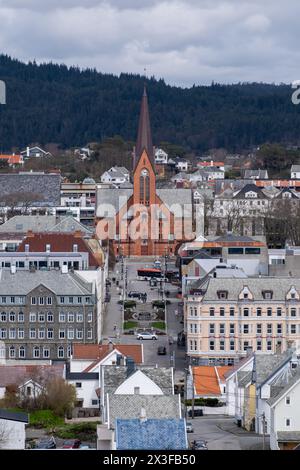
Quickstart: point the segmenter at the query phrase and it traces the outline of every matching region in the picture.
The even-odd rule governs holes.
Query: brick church
[[[118,188],[105,188],[99,187],[97,191],[97,206],[96,219],[98,223],[97,232],[99,238],[110,238],[115,255],[134,256],[158,256],[175,254],[179,246],[185,241],[192,238],[192,194],[190,189],[180,189],[156,188],[155,160],[154,156],[155,150],[153,146],[147,94],[144,88],[141,106],[138,133],[136,145],[133,151],[133,164],[132,183],[123,184]]]

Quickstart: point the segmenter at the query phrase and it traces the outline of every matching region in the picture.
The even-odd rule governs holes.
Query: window
[[[197,307],[194,307],[194,315],[196,318],[197,314]]]
[[[268,308],[267,311],[267,316],[272,316],[272,308]]]
[[[6,322],[7,320],[7,316],[6,312],[1,312],[1,317],[0,315],[1,322]]]
[[[244,299],[248,299],[248,293],[244,293],[243,296]]]
[[[59,313],[59,321],[60,323],[64,323],[66,321],[66,317],[65,313]]]
[[[217,295],[219,299],[227,299],[228,297],[228,291],[217,291]]]
[[[209,349],[210,351],[214,351],[215,349],[215,343],[212,339],[209,343]]]
[[[259,351],[263,350],[262,349],[262,341],[261,340],[257,340],[256,350]]]
[[[92,399],[92,405],[94,406],[98,405],[99,402],[98,399]]]
[[[45,300],[44,297],[39,297],[39,305],[44,305],[45,301],[44,303]]]
[[[234,351],[235,349],[235,341],[234,340],[230,340],[230,351]]]
[[[38,338],[41,339],[45,339],[45,329],[43,328],[39,328],[38,331]]]
[[[34,313],[30,313],[29,318],[29,320],[32,324],[32,322],[36,322],[36,314]]]
[[[243,311],[243,315],[248,317],[249,315],[249,309],[247,308],[246,307]]]
[[[31,297],[31,305],[36,305],[36,297]]]
[[[23,323],[24,321],[24,314],[23,312],[19,312],[18,317],[18,322]]]
[[[78,245],[77,244],[73,244],[73,252],[76,252],[77,254],[78,250]]]
[[[10,297],[10,302],[11,304],[15,304],[15,297],[13,296]]]
[[[40,323],[44,323],[45,321],[45,314],[43,313],[39,313],[38,316],[38,320]]]
[[[9,357],[11,358],[15,358],[16,356],[16,351],[14,346],[10,346],[9,351]]]
[[[6,339],[7,335],[7,329],[5,328],[1,328],[0,331],[0,338],[2,339]]]
[[[73,304],[73,299],[74,301],[73,297],[69,297],[68,301],[69,299],[69,304]]]
[[[49,358],[50,356],[50,349],[48,347],[44,347],[43,350],[43,357],[45,358]]]
[[[245,254],[252,255],[259,255],[261,253],[261,249],[259,248],[245,248]]]
[[[18,328],[18,339],[24,339],[24,328]]]
[[[267,324],[267,334],[272,334],[272,324]]]
[[[61,296],[60,299],[60,303],[63,304],[65,303],[65,298]]]
[[[82,387],[82,383],[80,382],[76,382],[75,385],[76,388],[81,388]]]
[[[286,403],[286,405],[290,405],[290,396],[287,396],[285,401]]]
[[[235,324],[230,324],[230,334],[234,334],[235,332]]]
[[[210,334],[214,334],[215,332],[215,324],[210,324],[209,327],[209,332]]]
[[[59,332],[59,339],[65,339],[65,330],[64,329],[60,329]]]
[[[77,322],[81,323],[82,321],[83,323],[83,314],[79,313],[80,314],[77,314],[76,318]]]
[[[262,309],[261,308],[257,308],[256,313],[257,316],[261,316],[262,314]]]
[[[53,328],[48,328],[47,331],[47,339],[53,339],[54,337],[54,335]]]
[[[220,316],[224,316],[225,314],[225,308],[220,308]]]
[[[256,332],[257,334],[261,334],[262,332],[262,324],[257,324],[256,327]]]
[[[1,299],[1,303],[6,304],[6,297],[2,297]]]
[[[220,340],[220,351],[224,351],[225,349],[225,341],[224,340]]]
[[[38,348],[37,346],[33,348],[33,357],[35,358],[39,358],[40,356],[40,351],[39,346]]]
[[[26,347],[23,346],[19,347],[19,358],[25,358],[25,348]]]
[[[93,330],[92,329],[88,329],[87,335],[87,339],[93,339]],[[196,324],[195,326],[197,326]]]
[[[11,322],[15,322],[16,320],[16,314],[14,312],[10,312],[9,317],[9,321]]]
[[[219,326],[219,330],[220,334],[225,334],[225,324],[220,324]]]
[[[74,338],[74,330],[72,329],[68,329],[67,335],[69,340],[73,340]]]
[[[230,316],[234,316],[234,307],[230,307]]]
[[[58,358],[64,358],[64,348],[63,346],[59,346],[58,349]]]
[[[53,322],[54,320],[53,314],[50,312],[48,312],[47,317],[47,322]]]
[[[282,324],[277,324],[277,334],[282,334]]]
[[[232,255],[240,254],[244,254],[244,249],[242,248],[238,248],[234,247],[236,248],[228,248],[228,254],[234,254]]]
[[[286,426],[286,427],[290,427],[291,423],[291,419],[290,418],[286,418],[285,422]]]
[[[94,313],[90,312],[88,314],[87,320],[89,323],[93,321],[93,314]],[[196,311],[197,313],[197,310]]]
[[[9,331],[9,339],[16,339],[16,329],[14,328],[10,328]]]
[[[210,316],[214,316],[215,314],[215,310],[212,306],[209,311],[210,315]]]
[[[29,333],[29,338],[31,339],[35,339],[36,337],[36,329],[34,328],[30,328]]]
[[[47,297],[47,305],[52,305],[52,297]]]
[[[296,308],[291,308],[290,313],[291,316],[294,317],[296,316]]]
[[[262,291],[262,294],[263,298],[268,300],[272,299],[273,295],[273,291]]]
[[[83,339],[83,330],[81,329],[77,329],[76,332],[76,339]]]
[[[291,324],[290,326],[290,330],[291,334],[296,334],[296,324]]]
[[[267,351],[272,351],[272,341],[268,340],[267,343]]]
[[[69,313],[68,316],[68,322],[74,322],[74,314],[73,313]]]
[[[246,351],[249,347],[249,341],[244,341],[243,346],[244,351]]]
[[[277,308],[277,316],[282,316],[282,309],[281,308]]]
[[[249,332],[249,326],[250,325],[247,324],[243,325],[243,332],[244,334],[248,334]]]
[[[91,302],[91,298],[90,297],[86,297],[85,299],[85,303],[88,304],[92,303]]]

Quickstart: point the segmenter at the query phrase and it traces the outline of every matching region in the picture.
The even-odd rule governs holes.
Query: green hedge
[[[222,402],[218,402],[220,401],[216,398],[200,398],[194,400],[194,405],[197,406],[202,406],[215,407],[220,406]],[[192,406],[192,400],[185,400],[185,405],[188,406]]]
[[[97,424],[100,424],[100,420],[99,422],[86,422],[70,424],[65,424],[55,429],[54,434],[56,436],[63,439],[80,439],[81,441],[85,441],[96,442],[97,436]]]
[[[160,300],[154,300],[153,302],[152,300],[152,305],[153,309],[155,307],[160,308],[164,308],[164,301]],[[166,300],[166,305],[169,305],[171,303],[170,300]]]
[[[42,428],[50,428],[58,426],[64,424],[64,418],[56,416],[53,412],[52,410],[37,410],[29,413],[29,425],[33,427]]]

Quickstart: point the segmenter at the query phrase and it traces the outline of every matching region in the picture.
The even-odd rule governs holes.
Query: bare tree
[[[0,449],[6,449],[8,441],[9,441],[12,430],[5,423],[0,421]]]

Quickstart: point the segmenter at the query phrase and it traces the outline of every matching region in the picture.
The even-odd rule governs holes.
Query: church
[[[99,186],[97,192],[96,212],[97,234],[100,239],[109,239],[112,245],[115,256],[151,256],[174,255],[183,242],[194,238],[193,227],[192,193],[190,189],[157,188],[155,169],[155,150],[153,146],[147,93],[144,87],[141,106],[137,139],[133,152],[133,162],[132,183],[123,185],[118,188],[106,188]]]

